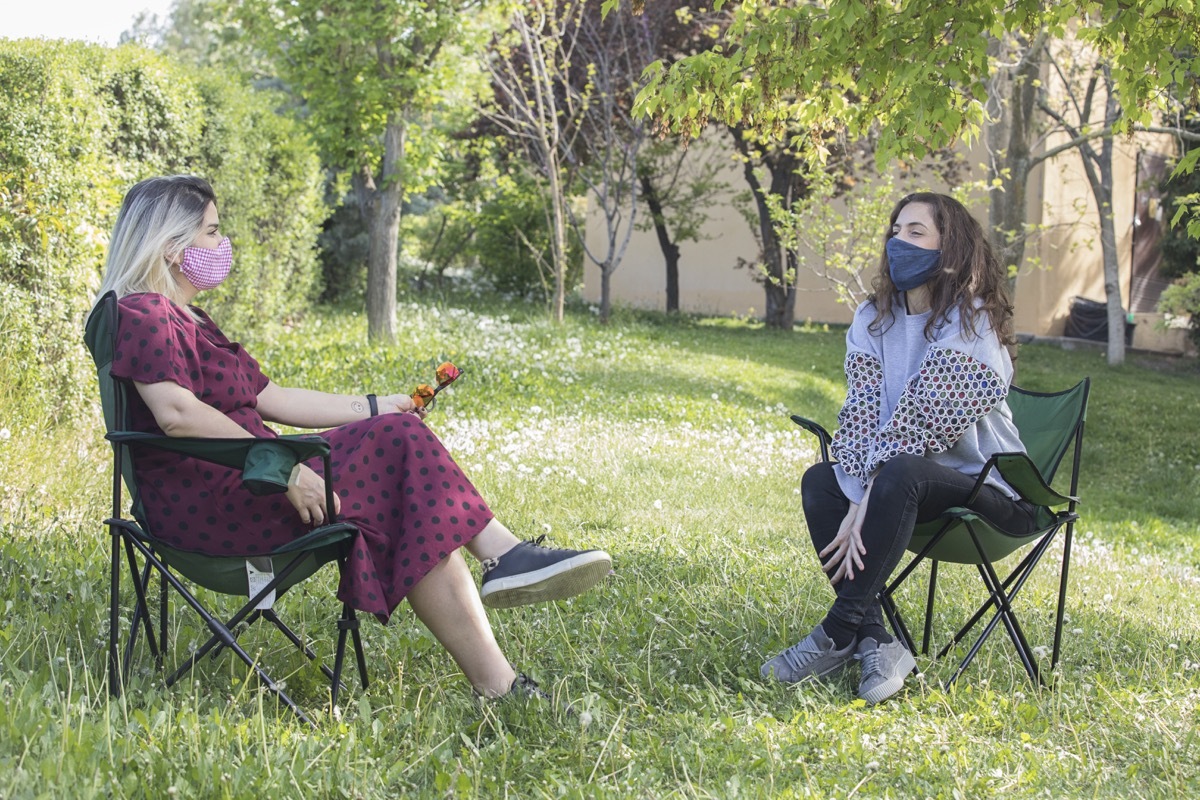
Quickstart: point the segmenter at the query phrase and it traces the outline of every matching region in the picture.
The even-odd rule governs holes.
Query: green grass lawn
[[[767,331],[740,321],[622,313],[606,328],[580,310],[559,328],[518,306],[420,303],[401,305],[402,342],[394,348],[367,348],[362,316],[337,310],[316,313],[273,342],[238,332],[277,383],[332,390],[390,392],[430,380],[437,360],[448,357],[467,371],[429,418],[499,515],[520,536],[550,535],[551,544],[604,547],[614,556],[617,575],[601,588],[566,603],[491,613],[499,640],[516,666],[586,711],[581,720],[559,719],[539,705],[478,706],[453,663],[405,608],[385,627],[363,623],[373,686],[346,692],[339,720],[324,709],[321,676],[266,631],[247,631],[242,642],[285,674],[290,692],[321,721],[316,732],[299,723],[227,656],[203,663],[192,680],[166,690],[143,645],[128,692],[117,702],[107,697],[105,659],[110,458],[90,396],[87,427],[48,431],[11,430],[0,451],[0,797],[899,797],[1200,797],[1200,373],[1195,362],[1133,356],[1120,370],[1106,368],[1102,353],[1026,346],[1019,362],[1018,383],[1045,392],[1094,378],[1063,657],[1051,691],[1030,684],[1001,629],[954,690],[940,688],[957,661],[917,657],[923,678],[881,707],[862,707],[850,676],[826,685],[783,688],[759,680],[759,663],[807,633],[832,599],[805,533],[797,486],[815,448],[787,417],[799,412],[833,426],[842,397],[842,330]],[[327,654],[333,642],[332,567],[278,605]],[[978,579],[969,568],[943,568],[934,631],[944,639],[971,606]],[[1032,645],[1049,648],[1056,583],[1048,571],[1028,584],[1019,603]],[[177,657],[206,636],[177,608],[170,646]],[[915,622],[924,601],[918,589],[900,601]]]

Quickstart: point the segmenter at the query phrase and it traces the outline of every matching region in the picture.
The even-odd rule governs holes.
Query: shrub
[[[1190,316],[1189,337],[1200,348],[1200,272],[1192,272],[1185,275],[1164,290],[1159,302],[1159,310],[1165,313],[1178,316]]]
[[[497,192],[482,205],[478,215],[474,242],[471,251],[482,273],[496,289],[508,293],[548,297],[553,293],[551,233],[543,200],[538,186],[528,179],[515,179],[505,176],[500,182]],[[582,277],[582,253],[573,233],[568,230],[570,256],[567,271],[567,288],[569,292]]]
[[[316,293],[318,275],[313,245],[324,210],[319,197],[320,173],[314,152],[293,122],[273,114],[274,97],[242,87],[235,80],[211,72],[202,74],[136,46],[111,47],[37,39],[0,42],[0,192],[0,377],[3,418],[17,425],[24,419],[63,419],[81,407],[78,398],[92,396],[89,360],[81,343],[82,325],[101,274],[107,237],[124,192],[137,180],[156,174],[190,172],[212,180],[221,200],[222,221],[237,245],[234,277],[204,302],[233,331],[265,323],[268,327],[303,309]]]

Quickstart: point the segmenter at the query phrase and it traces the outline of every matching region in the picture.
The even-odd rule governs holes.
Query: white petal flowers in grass
[[[471,300],[483,313],[411,302],[399,309],[401,336],[396,345],[366,345],[366,319],[343,309],[314,309],[286,339],[245,342],[277,384],[349,393],[406,390],[446,359],[465,370],[428,419],[491,506],[521,538],[548,533],[551,546],[603,547],[614,556],[614,578],[577,598],[493,617],[505,654],[560,700],[580,708],[578,724],[556,719],[542,707],[479,707],[461,675],[410,611],[398,612],[388,626],[366,625],[371,687],[350,686],[340,713],[323,711],[326,683],[315,669],[292,669],[269,652],[305,708],[324,718],[321,735],[306,734],[287,711],[265,701],[229,658],[201,665],[188,680],[165,692],[147,648],[139,645],[128,691],[115,703],[106,694],[109,454],[97,406],[91,430],[64,429],[48,440],[0,415],[0,525],[0,693],[5,699],[0,752],[23,754],[0,774],[0,796],[140,796],[147,775],[191,798],[206,775],[227,795],[480,796],[715,797],[733,796],[1196,797],[1200,774],[1195,724],[1200,708],[1200,536],[1196,416],[1143,408],[1165,396],[1180,410],[1200,403],[1194,367],[1153,369],[1138,363],[1105,373],[1089,413],[1081,525],[1075,538],[1061,657],[1047,692],[1029,681],[1000,629],[951,692],[941,686],[959,660],[917,657],[925,678],[880,708],[857,704],[854,675],[808,687],[775,687],[759,681],[759,664],[809,631],[833,598],[808,539],[797,489],[816,442],[787,419],[790,410],[832,424],[844,392],[844,338],[835,331],[770,332],[741,321],[658,316],[619,310],[608,326],[575,309],[560,326],[541,320],[541,308]],[[332,653],[335,570],[325,569],[310,591],[288,593],[283,611],[304,623],[321,654]],[[979,598],[977,575],[963,564],[939,571],[934,647],[944,645]],[[1043,569],[1017,597],[1027,636],[1047,674],[1058,577]],[[1095,367],[1091,356],[1028,344],[1022,351],[1022,380],[1048,390]],[[175,663],[201,636],[176,607],[167,645]],[[278,640],[255,625],[242,639],[258,653]],[[925,598],[920,586],[897,600],[919,620]],[[1137,416],[1139,437],[1117,423]],[[1042,561],[1058,560],[1061,536]],[[254,751],[235,771],[229,758]]]
[[[476,470],[490,468],[531,474],[534,479],[565,475],[576,478],[589,467],[583,463],[599,449],[632,457],[687,452],[689,460],[699,459],[717,474],[734,473],[764,477],[788,470],[797,476],[803,465],[812,463],[816,454],[810,437],[799,430],[767,430],[752,420],[716,429],[698,427],[687,421],[671,426],[660,420],[616,422],[571,414],[553,417],[544,415],[513,422],[493,422],[473,417],[448,417],[437,425],[439,435],[456,457]],[[609,460],[607,468],[619,472],[624,467],[624,459]]]

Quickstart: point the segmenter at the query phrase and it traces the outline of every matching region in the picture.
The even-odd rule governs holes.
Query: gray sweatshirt
[[[1005,399],[1014,374],[1011,358],[983,314],[976,321],[977,336],[964,329],[957,308],[925,339],[924,330],[931,313],[906,315],[900,302],[893,320],[883,322],[883,330],[873,334],[868,327],[875,317],[875,305],[868,300],[858,307],[847,335],[846,375],[848,391],[834,439],[835,472],[841,489],[852,502],[861,502],[867,481],[887,460],[901,453],[920,455],[968,475],[977,476],[990,456],[1000,452],[1025,452]],[[1018,495],[994,471],[986,481],[1015,499]]]

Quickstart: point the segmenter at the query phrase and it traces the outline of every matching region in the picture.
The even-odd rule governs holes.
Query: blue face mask
[[[891,279],[896,288],[902,291],[912,290],[924,284],[934,277],[940,268],[941,251],[922,248],[894,237],[887,240],[885,247]]]

